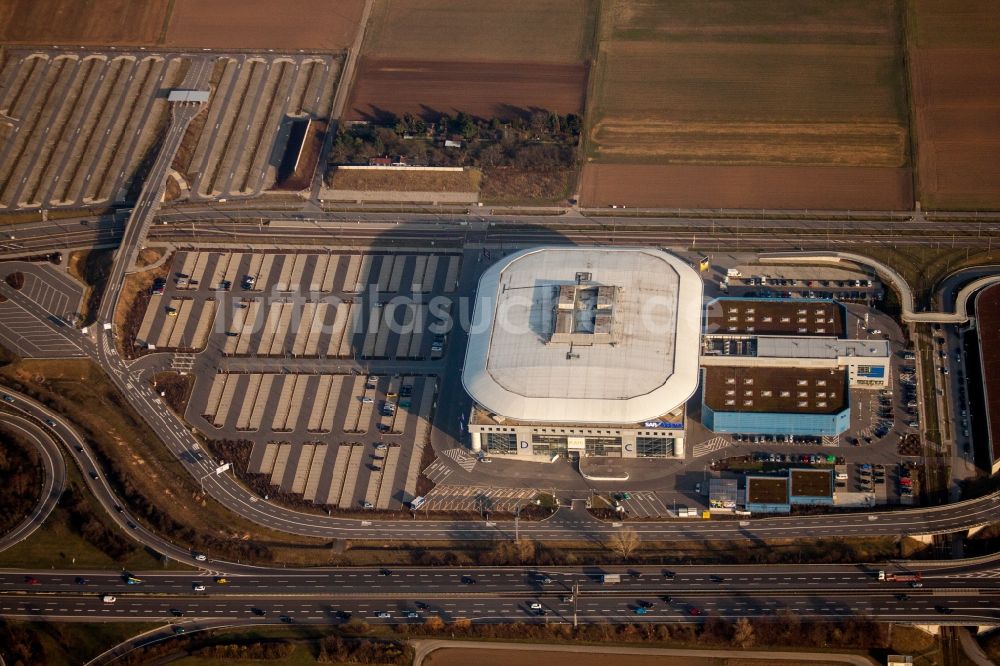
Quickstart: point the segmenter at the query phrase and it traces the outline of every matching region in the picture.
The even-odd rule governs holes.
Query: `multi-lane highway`
[[[847,244],[871,244],[896,246],[979,247],[1000,234],[1000,220],[949,222],[947,228],[922,218],[890,222],[851,220],[740,219],[600,217],[568,216],[508,216],[441,214],[346,213],[232,208],[207,206],[157,212],[151,238],[166,241],[260,242],[275,241],[312,243],[329,242],[332,235],[345,240],[391,242],[414,239],[446,241],[464,238],[469,228],[489,228],[483,240],[496,244],[561,243],[600,244],[698,244],[722,242],[735,249],[788,249],[801,247],[826,248]],[[0,257],[92,244],[112,245],[120,239],[123,225],[110,216],[23,223],[7,226],[0,235]]]
[[[993,561],[957,567],[935,566],[920,570],[922,586],[878,580],[878,568],[865,566],[638,567],[542,568],[419,568],[262,571],[239,576],[217,572],[38,572],[0,572],[0,612],[7,616],[58,619],[178,620],[186,617],[268,622],[284,616],[295,621],[328,622],[355,617],[374,622],[420,622],[435,615],[448,622],[462,617],[481,622],[555,621],[605,622],[628,621],[660,622],[778,615],[787,611],[801,617],[843,618],[847,617],[951,623],[1000,624],[1000,572]],[[602,583],[601,575],[617,572],[621,582]],[[912,568],[889,565],[889,572],[917,573]],[[645,604],[646,612],[635,612]]]

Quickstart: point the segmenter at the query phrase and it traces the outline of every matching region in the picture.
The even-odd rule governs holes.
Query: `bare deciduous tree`
[[[639,547],[641,543],[641,539],[638,533],[632,528],[622,528],[611,537],[610,547],[621,556],[623,560],[628,560],[631,556]]]
[[[748,648],[753,646],[756,641],[755,628],[746,617],[741,617],[736,623],[732,640],[732,644],[736,647],[743,648]]]

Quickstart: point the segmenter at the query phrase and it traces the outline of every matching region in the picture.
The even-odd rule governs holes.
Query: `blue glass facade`
[[[756,412],[717,412],[702,403],[702,422],[709,429],[716,433],[749,434],[781,434],[811,436],[835,436],[847,431],[850,426],[850,406],[835,414],[776,413]]]

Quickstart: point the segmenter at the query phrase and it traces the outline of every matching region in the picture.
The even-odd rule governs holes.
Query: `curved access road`
[[[606,522],[594,518],[577,502],[543,521],[520,521],[520,535],[538,540],[607,540],[626,524],[647,541],[672,539],[711,540],[919,535],[954,532],[1000,521],[1000,492],[976,499],[934,507],[867,513],[838,513],[807,516],[787,516],[746,520],[685,520]],[[204,476],[204,487],[212,496],[230,510],[252,521],[280,531],[326,539],[341,538],[387,541],[484,540],[512,539],[514,535],[514,521],[438,520],[366,520],[301,512],[260,499],[231,476],[212,474],[216,464],[203,456],[190,455],[195,441],[174,415],[156,404],[158,398],[149,387],[129,383],[130,397],[142,396],[142,415],[159,432],[167,445],[196,478]],[[114,519],[136,538],[174,558],[199,567],[190,550],[144,529],[118,509],[119,502],[103,477],[97,463],[79,434],[55,413],[27,397],[6,390],[17,399],[12,406],[40,420],[51,418],[58,424],[55,430],[86,474],[88,483],[102,505],[110,511]]]
[[[15,428],[24,422],[35,427],[36,435],[41,434],[41,440],[48,443],[46,450],[57,466],[52,478],[58,483],[52,490],[54,498],[45,513],[37,511],[31,531],[23,534],[19,540],[24,539],[45,520],[65,486],[66,466],[60,451],[60,446],[81,471],[88,489],[113,522],[135,541],[144,546],[148,546],[173,559],[201,568],[206,563],[195,560],[195,554],[189,548],[180,546],[145,528],[124,509],[124,505],[107,482],[97,461],[84,437],[59,414],[36,401],[7,387],[0,387],[0,392],[13,397],[14,403],[4,403],[8,409],[0,412],[0,420]]]
[[[0,410],[0,419],[9,428],[38,450],[43,469],[43,481],[40,499],[30,514],[12,530],[0,538],[0,551],[8,549],[27,538],[44,523],[56,505],[66,485],[66,466],[57,443],[41,423],[29,417],[11,413],[6,410]]]

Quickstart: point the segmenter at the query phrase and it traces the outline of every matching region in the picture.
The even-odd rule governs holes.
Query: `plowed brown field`
[[[594,0],[508,0],[496,3],[467,0],[376,0],[366,33],[365,54],[374,57],[423,60],[429,59],[478,62],[525,60],[536,62],[572,63],[588,60],[591,54],[593,31],[598,2]]]
[[[365,0],[341,0],[318,2],[314,0],[206,0],[176,0],[166,37],[166,44],[173,46],[187,46],[248,49],[261,48],[288,49],[342,49],[351,44],[359,27]],[[144,3],[133,0],[132,4],[140,5]]]
[[[910,50],[910,59],[919,191],[919,198],[925,208],[1000,209],[1000,122],[1000,49],[995,41],[998,22],[994,3],[974,0],[959,6],[919,0],[913,4],[915,29]]]
[[[467,112],[480,117],[512,117],[539,107],[561,113],[581,113],[583,109],[588,66],[582,64],[566,65],[531,63],[494,62],[484,63],[375,59],[366,57],[361,60],[349,103],[345,114],[348,119],[371,120],[383,117],[388,112],[398,115],[408,111],[432,119],[443,113]]]
[[[665,208],[721,208],[901,210],[912,207],[911,169],[865,167],[627,165],[589,163],[583,168],[581,195],[583,205],[599,207],[613,205]]]
[[[73,0],[0,0],[0,42],[49,45],[56,44],[150,44],[157,43],[165,22],[169,0]]]

